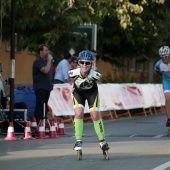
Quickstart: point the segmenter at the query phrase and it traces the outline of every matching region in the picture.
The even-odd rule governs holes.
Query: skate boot
[[[107,143],[105,142],[107,141],[104,141],[99,143],[100,147],[103,151],[109,150],[110,149]]]
[[[168,131],[167,136],[170,136],[170,119],[168,119],[166,125],[168,127]]]
[[[108,150],[110,149],[107,143],[105,142],[107,141],[103,141],[99,143],[101,149],[102,149],[104,157],[106,160],[109,160],[109,154]]]
[[[77,151],[78,150],[82,150],[82,141],[81,140],[77,140],[73,149]]]
[[[73,149],[77,151],[77,159],[80,160],[82,159],[82,141],[81,140],[77,140]]]

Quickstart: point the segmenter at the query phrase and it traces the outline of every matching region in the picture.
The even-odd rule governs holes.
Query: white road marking
[[[168,162],[166,162],[166,163],[159,166],[153,169],[150,170],[164,170],[169,167],[170,167],[170,161]]]
[[[165,135],[158,135],[153,138],[160,138],[164,136]]]
[[[138,134],[135,134],[130,136],[128,137],[131,138],[137,135]]]

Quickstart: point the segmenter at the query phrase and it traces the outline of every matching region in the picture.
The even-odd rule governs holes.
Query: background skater
[[[165,99],[165,104],[167,119],[166,126],[169,127],[170,127],[170,50],[168,46],[162,46],[159,50],[159,55],[161,59],[160,60],[156,62],[155,67],[156,72],[157,72],[162,75],[162,80],[163,88]],[[170,136],[170,132],[168,132],[168,136]]]

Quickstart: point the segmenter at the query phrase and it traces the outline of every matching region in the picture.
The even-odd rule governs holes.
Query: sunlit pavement
[[[92,121],[84,122],[83,143],[83,159],[80,163],[77,159],[77,155],[73,148],[75,141],[74,137],[73,124],[64,124],[66,135],[56,135],[59,137],[55,139],[38,139],[27,140],[20,139],[24,136],[15,134],[16,140],[4,140],[7,135],[0,135],[0,144],[1,148],[0,157],[0,169],[16,170],[29,169],[37,170],[40,169],[50,170],[57,169],[86,169],[90,166],[90,170],[97,169],[113,169],[113,164],[116,170],[130,170],[134,169],[139,170],[148,170],[166,162],[168,162],[170,154],[168,147],[169,147],[170,137],[167,137],[167,127],[165,126],[166,120],[166,116],[164,113],[161,113],[150,116],[142,116],[129,118],[127,117],[122,117],[118,119],[104,119],[106,139],[109,144],[110,148],[109,152],[110,156],[110,160],[106,162],[99,147],[98,141],[93,126]]]

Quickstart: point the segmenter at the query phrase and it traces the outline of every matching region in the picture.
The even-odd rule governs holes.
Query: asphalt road
[[[165,125],[166,120],[166,116],[163,112],[155,115],[144,117],[146,116],[135,117],[129,118],[123,117],[119,119],[104,119],[106,139],[109,144],[110,148],[109,152],[110,160],[105,160],[101,150],[99,147],[98,140],[94,131],[93,125],[91,121],[84,123],[83,144],[83,159],[79,161],[77,158],[77,153],[73,150],[74,142],[75,142],[73,128],[73,124],[65,124],[66,135],[58,135],[58,138],[54,139],[45,139],[23,140],[21,139],[22,135],[14,135],[19,139],[4,141],[5,135],[0,135],[0,170],[76,170],[106,170],[104,169],[113,170],[166,170],[170,169],[170,138],[166,134],[168,129]]]

